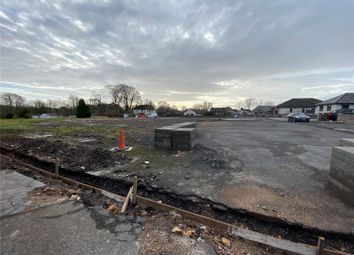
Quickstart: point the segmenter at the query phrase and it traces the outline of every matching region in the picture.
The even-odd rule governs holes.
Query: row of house
[[[294,98],[280,104],[276,106],[257,106],[254,110],[253,108],[253,113],[258,116],[268,116],[272,115],[277,116],[285,116],[291,113],[298,112],[302,112],[306,114],[311,116],[323,114],[335,111],[341,111],[354,112],[354,93],[346,93],[327,100],[323,101],[313,98]]]
[[[344,111],[350,111],[354,113],[354,93],[346,93],[324,101],[313,98],[293,98],[275,106],[258,106],[252,110],[244,109],[237,110],[230,107],[213,107],[209,112],[198,109],[189,109],[183,112],[178,112],[178,115],[191,116],[197,116],[208,115],[220,117],[251,116],[249,115],[262,116],[286,116],[290,113],[298,112],[302,112],[313,117],[313,116],[341,110]],[[139,114],[151,115],[152,112],[156,113],[155,109],[150,105],[139,105],[134,108],[134,114],[138,115]]]

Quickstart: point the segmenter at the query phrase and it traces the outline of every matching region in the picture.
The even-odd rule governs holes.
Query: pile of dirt
[[[98,147],[87,146],[82,144],[70,144],[61,140],[55,139],[46,139],[28,138],[17,136],[19,137],[3,137],[2,142],[14,148],[21,153],[37,155],[37,156],[46,158],[59,160],[61,165],[74,170],[84,171],[84,172],[97,170],[103,168],[118,166],[126,164],[131,160],[123,154]]]

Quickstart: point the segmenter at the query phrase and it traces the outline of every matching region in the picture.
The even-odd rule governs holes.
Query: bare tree
[[[204,101],[202,104],[202,108],[203,110],[208,112],[209,111],[210,111],[213,106],[213,103],[208,101]]]
[[[123,86],[128,86],[126,85],[121,84],[119,85],[106,85],[105,87],[111,99],[113,104],[118,105],[122,102],[123,96],[122,90]]]
[[[140,94],[140,92],[135,88],[131,86],[124,85],[122,86],[123,104],[123,108],[127,111],[129,111],[132,107],[133,103],[138,101],[141,99]]]
[[[181,106],[180,110],[181,108],[181,111],[185,112],[183,111],[186,111],[188,108],[186,106]]]
[[[15,108],[21,107],[25,105],[25,98],[21,96],[14,93],[4,93],[1,95],[1,99],[4,105],[12,107],[17,107]]]
[[[92,91],[90,100],[90,104],[97,106],[97,105],[101,105],[103,100],[103,98],[102,94],[99,93],[95,91]]]
[[[39,100],[36,100],[32,102],[34,108],[37,109],[44,108],[45,107],[45,103],[43,101]]]
[[[161,107],[168,108],[171,106],[165,101],[160,101],[157,103],[157,107],[160,108]]]
[[[25,100],[26,102],[25,98],[19,95],[16,95],[14,101],[15,106],[16,108],[23,107],[25,104]]]
[[[69,98],[69,103],[71,108],[74,109],[77,107],[79,99],[78,97],[72,94],[71,93],[69,97],[68,100]]]
[[[144,103],[144,105],[148,105],[155,109],[155,105],[153,101],[149,99],[144,99],[143,105]]]
[[[252,109],[250,108],[254,105],[255,101],[255,98],[249,97],[250,98],[246,98],[244,102],[245,105],[247,109]]]
[[[209,110],[213,107],[213,103],[211,102],[205,101],[202,103],[198,103],[193,105],[193,109],[201,110],[205,112],[211,111]]]
[[[17,94],[9,93],[2,93],[1,97],[2,103],[3,104],[6,106],[10,106],[10,107],[14,106],[14,95],[15,95]]]

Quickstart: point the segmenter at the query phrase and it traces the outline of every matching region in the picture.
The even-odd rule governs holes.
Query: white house
[[[156,111],[153,106],[149,105],[136,105],[138,106],[134,107],[133,111],[134,115],[143,114],[147,115],[151,115],[156,114]]]
[[[203,115],[199,113],[199,110],[189,109],[187,110],[182,114],[185,116],[200,116]]]
[[[336,97],[326,100],[317,104],[316,106],[315,113],[318,114],[328,113],[329,112],[347,109],[354,109],[354,93],[346,93]]]
[[[319,100],[312,98],[293,98],[281,104],[277,105],[274,109],[274,114],[277,115],[285,116],[289,114],[289,113],[302,112],[306,114],[314,114],[315,110],[317,104],[321,102],[321,100]]]

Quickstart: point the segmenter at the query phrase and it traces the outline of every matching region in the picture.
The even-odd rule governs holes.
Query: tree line
[[[155,104],[152,100],[148,99],[142,100],[141,93],[135,88],[131,86],[123,84],[116,85],[106,85],[103,92],[92,91],[89,99],[85,100],[72,93],[66,100],[57,100],[49,99],[45,101],[41,100],[35,100],[27,101],[25,97],[14,93],[2,93],[0,97],[0,113],[2,118],[6,117],[10,118],[17,116],[21,113],[27,116],[31,114],[36,115],[40,115],[45,113],[62,116],[76,115],[78,105],[81,100],[81,106],[86,107],[84,115],[91,115],[117,117],[121,116],[125,113],[131,113],[134,106],[142,104],[149,106],[157,111],[157,114],[161,116],[175,116],[190,108],[183,106],[178,109],[175,105],[171,105],[165,101],[160,101]],[[191,108],[197,110],[208,113],[213,106],[213,102],[205,101],[201,103],[194,104]],[[240,109],[242,104],[246,109],[250,109],[255,103],[255,99],[250,97],[239,103]]]

